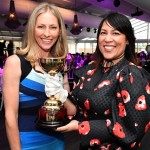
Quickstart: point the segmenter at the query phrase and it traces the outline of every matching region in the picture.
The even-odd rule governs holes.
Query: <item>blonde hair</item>
[[[57,41],[56,42],[50,50],[51,51],[49,51],[52,57],[66,57],[66,56],[68,52],[67,37],[65,25],[64,21],[60,13],[57,8],[53,5],[51,5],[48,3],[41,3],[36,7],[34,8],[29,18],[25,34],[23,39],[23,43],[22,47],[23,49],[19,51],[19,54],[22,55],[26,55],[26,59],[32,63],[33,63],[38,60],[40,56],[38,50],[38,46],[35,39],[34,32],[35,25],[37,18],[39,15],[48,11],[52,12],[57,19],[58,21],[59,27],[61,32],[59,36]]]

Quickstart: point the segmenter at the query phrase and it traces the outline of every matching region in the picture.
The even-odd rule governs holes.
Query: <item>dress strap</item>
[[[17,53],[18,58],[19,57],[21,64],[21,72],[22,72],[20,80],[21,81],[29,74],[32,69],[32,67],[29,61],[26,60],[24,55],[18,55]]]

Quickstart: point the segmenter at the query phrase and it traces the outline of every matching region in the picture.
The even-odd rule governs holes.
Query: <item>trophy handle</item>
[[[75,58],[73,56],[72,59],[69,65],[69,67],[68,69],[66,58],[40,58],[39,60],[39,64],[42,68],[42,69],[48,73],[52,76],[55,76],[56,73],[61,72],[63,74],[65,74],[69,72],[70,71],[71,71]],[[64,67],[67,66],[66,68]]]
[[[57,73],[63,71],[64,69],[64,63],[65,65],[64,60],[66,59],[62,58],[39,58],[39,64],[43,70],[53,76]]]
[[[71,71],[72,70],[75,58],[76,57],[72,56],[72,59],[69,65],[69,67],[70,68],[67,68],[60,72],[63,74],[65,74]],[[66,59],[66,57],[64,61],[64,66],[68,65],[67,64]],[[68,67],[68,66],[67,66],[67,67]]]

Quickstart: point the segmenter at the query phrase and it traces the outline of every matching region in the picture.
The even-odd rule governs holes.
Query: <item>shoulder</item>
[[[6,78],[10,78],[11,76],[11,78],[20,77],[21,73],[20,61],[18,57],[16,55],[12,55],[8,57],[7,57],[4,67],[3,76],[8,77]]]
[[[88,71],[94,69],[94,63],[90,63],[90,64],[85,65],[77,69],[76,69],[74,74],[75,76],[82,77],[86,75]]]
[[[136,66],[135,64],[131,63],[130,63],[122,69],[119,73],[120,76],[123,77],[129,77],[134,76],[136,78],[141,78],[141,79],[145,78],[150,79],[150,73],[145,70],[145,69],[140,66]]]
[[[5,66],[9,65],[10,66],[15,66],[20,64],[20,60],[17,55],[12,55],[8,57],[7,58],[5,64]]]

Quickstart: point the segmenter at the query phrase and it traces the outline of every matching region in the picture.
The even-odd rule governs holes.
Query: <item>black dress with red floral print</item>
[[[123,58],[119,63],[110,68],[105,68],[101,66],[97,69],[94,69],[94,65],[90,64],[81,68],[77,69],[75,72],[75,76],[79,79],[77,84],[72,93],[72,97],[76,100],[80,116],[80,120],[83,119],[79,125],[79,133],[81,137],[81,149],[85,150],[91,147],[91,149],[108,150],[129,150],[136,149],[140,146],[140,142],[142,138],[147,131],[150,126],[150,74],[140,67],[135,65]]]

